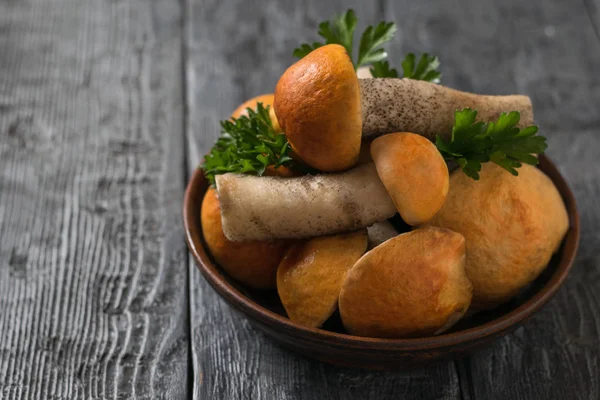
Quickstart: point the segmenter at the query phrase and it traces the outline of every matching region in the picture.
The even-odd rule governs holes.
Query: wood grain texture
[[[353,7],[360,19],[358,30],[381,19],[380,10],[373,2],[276,1],[262,2],[260,7],[248,7],[245,1],[208,1],[190,0],[186,11],[188,107],[188,158],[190,171],[196,167],[204,153],[208,151],[219,133],[219,120],[225,119],[238,104],[251,97],[273,91],[279,77],[293,61],[292,49],[304,41],[317,40],[317,24],[337,12]],[[190,267],[192,335],[192,348],[194,363],[194,399],[353,399],[460,399],[458,376],[452,363],[429,369],[407,373],[366,371],[336,367],[309,360],[280,347],[252,327],[221,300],[205,281],[193,263]]]
[[[555,160],[574,190],[581,214],[582,234],[579,256],[569,279],[557,296],[545,309],[513,334],[507,336],[489,348],[458,363],[463,398],[511,399],[599,399],[600,325],[600,257],[597,252],[600,242],[597,227],[600,222],[597,199],[600,192],[600,168],[597,157],[600,147],[600,116],[596,110],[600,101],[600,43],[589,20],[592,1],[566,3],[561,1],[529,2],[512,0],[503,2],[485,1],[470,2],[404,1],[387,1],[385,9],[388,18],[403,22],[396,42],[399,53],[429,51],[441,58],[444,84],[460,89],[493,94],[523,93],[532,97],[535,117],[542,133],[549,138],[548,156]]]
[[[0,11],[0,399],[172,399],[188,397],[188,339],[189,332],[186,255],[179,213],[184,183],[183,150],[180,7],[176,1],[116,1],[42,0],[34,2],[1,0]]]

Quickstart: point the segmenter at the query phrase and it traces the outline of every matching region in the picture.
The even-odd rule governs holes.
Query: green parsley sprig
[[[362,34],[359,45],[358,57],[354,61],[353,54],[353,42],[358,19],[354,11],[350,9],[329,21],[325,21],[319,24],[318,34],[326,41],[320,42],[304,43],[294,50],[293,55],[301,59],[314,50],[326,44],[339,44],[345,47],[356,69],[362,66],[371,66],[370,70],[373,77],[378,78],[384,77],[399,78],[398,70],[390,67],[389,62],[385,60],[388,55],[382,46],[392,39],[397,30],[396,24],[392,22],[381,22],[374,26],[368,26]],[[402,63],[403,77],[418,80],[423,80],[435,83],[440,83],[441,73],[437,71],[439,64],[437,57],[426,54],[421,55],[415,66],[416,55],[409,53]]]
[[[398,72],[395,68],[391,68],[388,61],[380,61],[372,64],[370,68],[371,75],[375,78],[398,78],[399,76]]]
[[[392,39],[397,29],[395,23],[382,21],[375,26],[368,26],[365,31],[364,31],[360,41],[358,59],[356,63],[356,68],[365,65],[369,65],[374,62],[378,62],[387,58],[387,54],[381,46]]]
[[[524,163],[537,166],[538,159],[535,155],[541,154],[547,149],[546,137],[535,134],[539,131],[537,126],[529,126],[521,130],[516,126],[520,120],[520,113],[516,111],[501,114],[495,122],[475,122],[477,115],[477,111],[467,108],[455,112],[455,121],[450,140],[446,141],[438,135],[435,144],[446,160],[455,160],[459,165],[464,173],[475,180],[479,180],[479,173],[482,163],[492,161],[517,177],[518,173],[517,169]]]
[[[206,157],[201,167],[210,183],[214,185],[214,179],[215,175],[231,172],[262,176],[267,166],[272,165],[276,168],[280,166],[295,168],[295,162],[289,155],[290,145],[283,133],[277,133],[274,129],[269,114],[269,106],[264,107],[262,103],[258,103],[256,111],[248,108],[248,116],[242,116],[236,119],[221,121],[222,133],[210,152]]]
[[[415,65],[416,58],[414,54],[409,53],[402,63],[404,78],[408,78],[418,80],[422,80],[435,83],[440,83],[441,73],[437,70],[440,64],[438,58],[435,56],[431,56],[427,53],[422,54],[417,64]]]
[[[432,56],[427,53],[421,55],[418,62],[416,62],[416,56],[412,53],[408,53],[402,63],[403,75],[402,77],[417,80],[421,80],[436,83],[440,83],[441,74],[438,70],[440,64],[439,60],[436,56]],[[379,61],[372,64],[370,69],[372,76],[377,78],[384,77],[399,78],[398,70],[389,67],[388,61]]]
[[[302,58],[315,49],[326,44],[340,44],[345,48],[353,62],[355,69],[365,65],[380,61],[386,58],[387,54],[381,46],[392,39],[397,29],[396,24],[391,22],[381,22],[374,26],[368,26],[363,33],[360,40],[357,59],[353,60],[353,51],[354,35],[358,19],[354,11],[350,9],[340,15],[335,17],[330,21],[325,21],[320,24],[318,34],[326,41],[322,42],[304,43],[294,50],[293,55],[299,58]]]

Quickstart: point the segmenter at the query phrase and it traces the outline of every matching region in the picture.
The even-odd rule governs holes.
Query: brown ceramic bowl
[[[553,163],[547,157],[541,156],[539,167],[550,177],[562,195],[570,217],[570,228],[559,251],[539,278],[510,302],[492,311],[482,312],[462,321],[450,331],[439,336],[410,339],[384,339],[357,337],[345,333],[338,317],[334,316],[323,329],[306,328],[288,320],[275,292],[263,292],[250,289],[233,281],[214,263],[205,246],[200,221],[200,207],[208,183],[200,169],[196,170],[187,188],[184,201],[183,214],[187,243],[200,271],[217,293],[242,314],[256,327],[283,345],[301,354],[330,363],[369,368],[409,368],[421,366],[445,359],[459,357],[509,332],[535,313],[552,298],[566,278],[576,254],[579,238],[579,217],[574,197],[569,187]]]

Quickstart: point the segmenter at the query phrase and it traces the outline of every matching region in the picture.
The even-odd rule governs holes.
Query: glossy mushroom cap
[[[279,296],[288,315],[291,320],[305,326],[312,327],[319,327],[332,315],[337,308],[339,294],[347,273],[367,249],[367,231],[363,229],[355,232],[313,238],[306,241],[300,241],[294,244],[286,251],[285,255],[278,268],[277,275],[277,288]]]
[[[398,211],[405,222],[412,226],[419,225],[428,221],[440,210],[444,203],[449,189],[449,172],[445,161],[435,146],[427,139],[417,134],[404,132],[385,135],[374,140],[371,145],[371,155],[375,163],[378,175],[395,204]]]
[[[281,77],[276,87],[274,107],[276,116],[292,147],[298,156],[311,167],[328,172],[345,170],[356,164],[359,155],[362,135],[362,120],[358,80],[352,62],[344,48],[336,43],[318,48],[287,69]]]
[[[342,286],[339,301],[340,314],[344,325],[351,334],[362,336],[398,338],[427,336],[444,332],[460,319],[469,307],[472,295],[472,287],[465,271],[465,240],[462,235],[446,229],[427,227],[402,234],[386,241],[361,257],[349,272]]]
[[[448,197],[443,207],[428,224],[453,230],[463,235],[467,244],[466,271],[473,284],[473,305],[475,309],[489,309],[507,301],[539,276],[559,247],[569,227],[569,218],[561,196],[551,180],[538,168],[526,164],[518,169],[519,176],[514,176],[494,163],[484,163],[480,172],[481,180],[475,181],[457,169],[451,176]]]

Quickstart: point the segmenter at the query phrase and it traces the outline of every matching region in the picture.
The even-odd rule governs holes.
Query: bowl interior
[[[559,250],[553,257],[548,266],[537,279],[510,301],[495,309],[475,314],[464,318],[446,333],[430,338],[402,339],[375,339],[382,342],[409,345],[413,343],[435,346],[441,343],[450,344],[470,339],[481,338],[504,332],[533,314],[553,296],[566,277],[571,267],[577,250],[579,238],[579,218],[574,197],[566,182],[552,162],[547,157],[541,156],[539,168],[551,178],[561,194],[567,208],[570,220],[570,228]],[[200,205],[208,184],[201,171],[197,169],[187,188],[183,211],[187,242],[198,267],[207,280],[219,294],[233,306],[250,318],[266,324],[279,325],[286,329],[293,329],[304,334],[316,334],[322,338],[332,338],[367,342],[372,339],[348,335],[342,325],[338,313],[334,314],[325,324],[322,329],[305,328],[287,319],[285,311],[275,291],[262,291],[249,288],[230,278],[214,261],[206,249],[201,229],[200,218]]]

